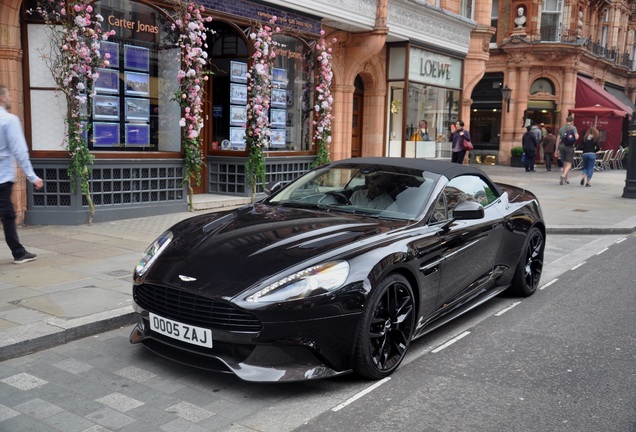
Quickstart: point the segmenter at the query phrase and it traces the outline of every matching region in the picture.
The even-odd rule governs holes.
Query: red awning
[[[632,113],[632,109],[602,87],[597,84],[591,79],[580,76],[578,76],[576,90],[576,99],[575,103],[576,107],[591,107],[598,105],[622,111],[631,117]]]
[[[623,139],[623,128],[625,121],[625,117],[630,118],[624,110],[616,109],[598,105],[586,107],[569,109],[569,114],[575,114],[574,124],[581,133],[587,130],[590,126],[595,126],[602,134],[601,148],[605,150],[617,150]]]
[[[569,113],[582,115],[586,116],[602,118],[613,117],[624,117],[628,114],[623,110],[606,107],[599,105],[595,105],[588,107],[573,108],[569,109]]]

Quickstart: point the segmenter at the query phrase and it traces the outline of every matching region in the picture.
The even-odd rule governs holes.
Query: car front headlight
[[[338,288],[342,286],[348,277],[350,268],[349,264],[345,261],[338,261],[326,263],[311,267],[287,277],[260,290],[246,298],[246,302],[259,303],[281,302],[300,299],[325,293]]]
[[[172,232],[166,231],[157,238],[144,252],[135,268],[135,276],[142,276],[150,267],[155,260],[171,242],[173,238]]]

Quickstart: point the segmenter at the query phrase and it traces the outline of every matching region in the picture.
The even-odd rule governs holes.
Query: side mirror
[[[283,183],[279,181],[272,181],[267,184],[264,188],[264,193],[269,196],[281,189],[283,185]]]
[[[456,220],[472,220],[479,219],[483,218],[485,214],[484,209],[479,203],[472,201],[463,201],[458,203],[453,210],[453,218]]]

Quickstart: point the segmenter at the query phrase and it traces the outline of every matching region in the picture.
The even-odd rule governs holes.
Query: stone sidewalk
[[[37,261],[14,266],[10,252],[1,237],[0,258],[0,361],[134,323],[131,301],[131,273],[141,253],[157,236],[176,222],[203,212],[214,211],[247,203],[250,199],[213,195],[197,196],[196,208],[203,209],[193,213],[188,212],[76,226],[30,226],[19,229],[20,240],[30,251],[39,255]],[[580,172],[573,172],[569,185],[559,186],[559,170],[547,173],[539,165],[536,173],[526,173],[523,169],[500,166],[481,166],[495,181],[517,185],[533,191],[538,197],[542,206],[549,234],[630,234],[636,229],[636,199],[621,198],[625,184],[626,171],[606,171],[594,173],[591,189],[579,186]]]

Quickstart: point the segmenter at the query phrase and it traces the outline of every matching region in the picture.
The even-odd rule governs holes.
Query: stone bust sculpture
[[[525,26],[526,22],[526,17],[524,14],[524,9],[523,7],[519,7],[517,11],[517,16],[514,20],[515,25],[516,23],[516,28],[522,28]]]

